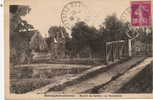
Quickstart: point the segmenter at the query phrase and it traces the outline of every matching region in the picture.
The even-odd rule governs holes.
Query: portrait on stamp
[[[92,1],[88,0],[48,0],[40,1],[30,0],[28,1],[24,0],[20,1],[16,0],[6,0],[5,5],[5,48],[6,49],[5,58],[6,94],[6,98],[14,100],[18,98],[45,98],[107,98],[142,98],[144,97],[153,98],[152,91],[153,91],[152,84],[152,63],[153,59],[152,28],[152,3],[150,0],[146,1],[115,0],[96,0]],[[140,94],[146,94],[144,95],[137,96]]]

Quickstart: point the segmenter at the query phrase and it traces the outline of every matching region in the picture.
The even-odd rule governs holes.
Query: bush
[[[20,81],[14,80],[12,80],[11,83],[11,88],[10,89],[11,93],[21,94],[26,93],[33,90],[37,89],[50,83],[52,81],[45,79],[47,80],[43,79],[26,79],[22,80],[18,80]]]

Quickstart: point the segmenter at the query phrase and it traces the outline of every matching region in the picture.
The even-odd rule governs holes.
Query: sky
[[[33,25],[36,28],[34,29],[38,29],[43,36],[47,36],[48,32],[48,29],[52,26],[63,26],[63,24],[61,21],[61,13],[64,6],[70,2],[75,1],[73,0],[40,0],[34,1],[36,0],[31,0],[31,2],[27,3],[30,7],[31,9],[30,13],[23,17],[22,18],[26,20],[27,20],[28,23]],[[86,10],[87,13],[86,13],[88,21],[87,23],[92,26],[95,26],[97,29],[99,25],[101,25],[106,17],[106,16],[111,15],[114,13],[116,13],[117,17],[120,18],[120,16],[126,8],[130,7],[130,1],[128,0],[80,0],[83,5],[85,5],[86,9],[82,9],[82,10]]]

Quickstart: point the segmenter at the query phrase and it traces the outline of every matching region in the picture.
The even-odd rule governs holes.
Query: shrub
[[[11,93],[13,93],[22,94],[33,90],[37,89],[50,83],[51,81],[50,80],[40,79],[25,79],[23,80],[18,80],[20,81],[14,80],[12,80],[11,85],[11,89],[10,87],[11,91],[10,89]]]

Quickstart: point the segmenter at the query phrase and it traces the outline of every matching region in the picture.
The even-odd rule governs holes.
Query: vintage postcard
[[[153,17],[153,1],[151,0],[5,0],[5,34],[5,96],[6,100],[32,100],[66,98],[153,98],[153,74],[152,70],[153,64],[153,37],[152,33]]]

